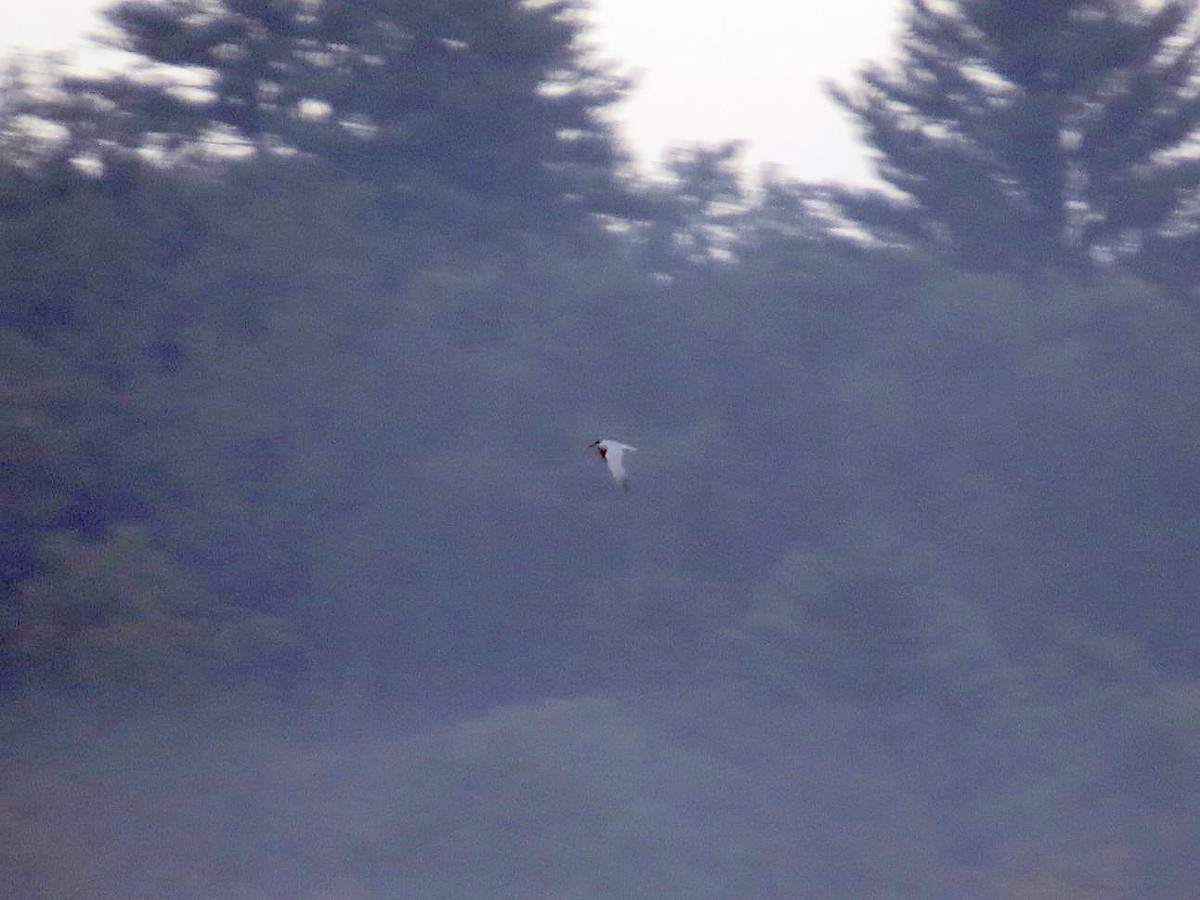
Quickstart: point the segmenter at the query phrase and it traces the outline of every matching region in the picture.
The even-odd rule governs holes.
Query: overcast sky
[[[701,3],[694,0],[593,0],[596,39],[604,52],[637,77],[637,88],[619,111],[628,137],[643,155],[656,159],[664,147],[681,142],[714,142],[737,138],[747,140],[750,161],[779,163],[799,177],[810,180],[862,180],[870,170],[851,123],[828,98],[822,84],[827,79],[847,81],[864,60],[889,57],[904,0],[839,0],[823,3],[803,3],[792,0],[737,0],[721,3]]]
[[[702,3],[695,0],[592,0],[595,40],[602,55],[636,78],[636,89],[617,112],[628,142],[644,161],[656,161],[667,145],[745,139],[750,163],[776,162],[798,177],[808,180],[860,181],[868,177],[869,167],[849,120],[828,100],[821,83],[828,78],[845,82],[864,60],[889,56],[903,0],[839,0],[827,3],[800,3],[793,0],[735,0],[723,3]],[[0,0],[0,45],[64,50],[81,44],[83,36],[100,25],[95,10],[109,3],[87,0]]]

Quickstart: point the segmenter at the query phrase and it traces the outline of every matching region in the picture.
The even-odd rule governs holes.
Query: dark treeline
[[[836,93],[858,116],[897,195],[800,184],[776,177],[747,192],[734,146],[680,150],[657,181],[632,174],[605,114],[627,86],[592,55],[574,2],[179,0],[119,3],[109,16],[141,65],[109,78],[68,77],[38,64],[10,73],[0,96],[0,860],[16,895],[43,898],[881,898],[1182,898],[1200,881],[1200,631],[1192,609],[1200,576],[1200,350],[1195,159],[1181,151],[1199,119],[1188,3],[1061,2],[912,4],[896,67],[871,69]],[[634,443],[631,493],[617,492],[586,445],[599,436]]]

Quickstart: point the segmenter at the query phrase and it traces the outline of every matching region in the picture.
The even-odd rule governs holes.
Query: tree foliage
[[[1200,45],[1191,28],[1191,3],[1141,4],[1119,0],[1011,3],[971,0],[942,5],[915,0],[908,13],[896,66],[868,65],[855,86],[834,88],[834,96],[860,121],[866,141],[878,152],[881,175],[900,195],[835,191],[848,217],[881,235],[941,248],[974,268],[1017,270],[1025,266],[1084,268],[1103,262],[1173,257],[1184,234],[1191,234],[1200,166],[1187,149],[1200,124],[1200,103],[1194,91]]]
[[[152,80],[119,79],[89,86],[136,121],[146,143],[166,135],[243,142],[258,152],[299,151],[378,186],[398,215],[411,216],[424,208],[486,229],[548,227],[614,201],[616,152],[603,110],[621,94],[622,83],[589,57],[580,38],[580,14],[574,2],[529,3],[524,0],[457,0],[453,2],[256,0],[212,3],[183,0],[162,3],[128,0],[108,13],[128,50],[159,67],[163,74]]]

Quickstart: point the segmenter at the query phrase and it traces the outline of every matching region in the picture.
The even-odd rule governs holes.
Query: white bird
[[[637,451],[635,447],[616,441],[608,439],[600,439],[590,444],[588,448],[594,448],[601,458],[606,461],[611,474],[615,482],[625,491],[629,490],[627,473],[623,464],[623,457],[626,451]]]

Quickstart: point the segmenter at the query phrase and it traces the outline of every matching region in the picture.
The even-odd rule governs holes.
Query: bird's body
[[[608,439],[601,439],[592,443],[589,447],[595,449],[599,456],[604,459],[615,482],[625,491],[629,490],[628,476],[623,463],[624,454],[628,451],[637,451],[635,447],[616,441]]]

